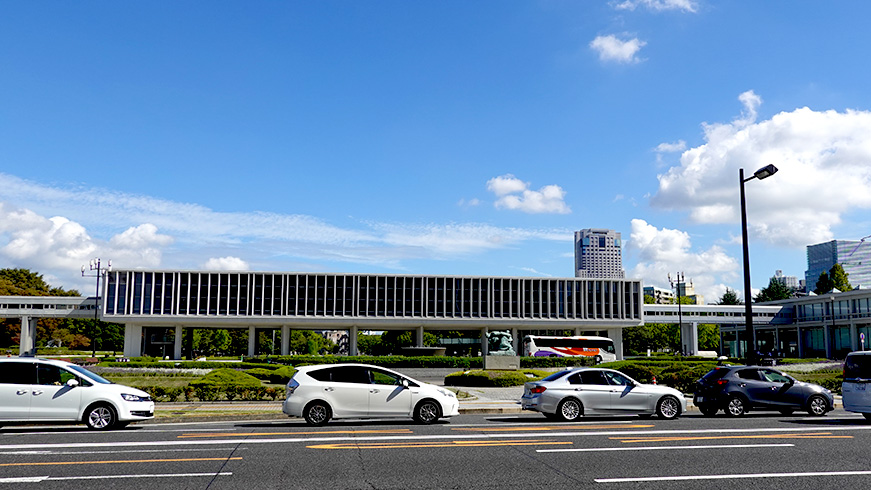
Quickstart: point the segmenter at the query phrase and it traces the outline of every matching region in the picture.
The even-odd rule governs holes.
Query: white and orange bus
[[[551,356],[564,357],[594,357],[597,363],[616,361],[616,353],[613,342],[610,338],[594,336],[571,336],[567,337],[526,335],[523,344],[524,354],[530,356],[547,357]]]

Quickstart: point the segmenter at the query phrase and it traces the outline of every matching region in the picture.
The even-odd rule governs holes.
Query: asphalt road
[[[820,419],[757,412],[736,420],[722,415],[709,419],[693,411],[674,421],[632,418],[591,418],[578,423],[553,423],[536,414],[504,415],[465,415],[431,426],[419,426],[407,421],[340,421],[315,429],[295,419],[281,420],[132,425],[121,431],[97,433],[77,427],[6,427],[0,430],[0,487],[52,489],[94,488],[205,489],[377,489],[456,488],[494,489],[537,488],[656,489],[688,488],[847,489],[871,487],[871,425],[860,416],[837,410]]]

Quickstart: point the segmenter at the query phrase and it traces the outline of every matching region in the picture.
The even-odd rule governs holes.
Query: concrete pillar
[[[831,334],[833,333],[828,325],[823,325],[824,338],[825,348],[825,356],[828,360],[832,358],[831,339]]]
[[[256,328],[253,326],[248,326],[248,357],[255,357],[256,341]]]
[[[124,357],[138,357],[142,355],[142,326],[135,324],[125,324],[124,351]]]
[[[20,344],[19,356],[36,356],[36,344],[37,318],[32,318],[28,316],[21,316]]]
[[[290,333],[290,328],[286,325],[282,325],[281,328],[280,354],[283,356],[289,355]]]
[[[607,336],[613,341],[616,354],[618,362],[624,360],[623,351],[622,328],[613,328],[607,330]]]
[[[519,328],[512,328],[511,333],[513,341],[512,342],[512,346],[517,356],[521,356],[522,355],[520,347],[521,343],[521,339],[519,339]]]
[[[485,327],[481,329],[481,353],[482,357],[487,356],[489,352],[488,341],[488,329],[489,328]]]
[[[855,351],[859,350],[859,340],[858,336],[857,327],[855,320],[850,320],[849,328],[850,332],[851,344],[851,351]]]
[[[423,347],[424,345],[424,327],[419,325],[416,329],[415,342],[415,346],[418,347]]]
[[[574,336],[580,336],[582,335],[582,331],[581,327],[575,327],[574,330]]]
[[[681,337],[683,354],[691,356],[698,354],[698,322],[682,323]]]
[[[178,360],[182,359],[182,337],[183,329],[181,325],[176,325],[174,328],[174,335],[174,359]]]
[[[349,355],[354,356],[358,356],[358,347],[357,343],[358,337],[358,326],[352,326],[349,330]]]

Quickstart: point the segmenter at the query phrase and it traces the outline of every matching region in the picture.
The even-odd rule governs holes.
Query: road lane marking
[[[689,436],[657,437],[647,437],[628,439],[621,437],[610,437],[611,440],[619,440],[624,443],[660,442],[681,441],[706,440],[735,439],[781,439],[785,438],[812,439],[840,439],[855,438],[851,435],[834,435],[830,432],[820,432],[818,433],[776,434],[756,434],[721,436]]]
[[[0,451],[21,450],[32,449],[36,450],[85,448],[86,449],[136,447],[141,448],[154,447],[207,446],[250,444],[260,444],[332,442],[436,440],[443,439],[494,439],[511,437],[515,438],[526,437],[530,438],[545,437],[591,437],[612,436],[625,439],[631,436],[657,436],[662,437],[680,435],[772,433],[798,433],[824,430],[834,432],[857,431],[871,431],[869,424],[843,427],[809,427],[738,429],[653,430],[605,431],[580,431],[509,433],[424,435],[365,436],[353,437],[292,437],[235,439],[176,439],[156,441],[123,441],[105,442],[35,443],[0,445]]]
[[[547,445],[570,445],[574,443],[567,441],[516,440],[479,440],[477,441],[458,441],[436,442],[404,443],[347,443],[327,444],[307,446],[307,448],[316,449],[397,449],[420,448],[463,447],[485,447],[508,446]]]
[[[624,428],[650,428],[656,426],[651,424],[641,425],[612,425],[592,425],[571,427],[561,426],[547,426],[535,427],[535,430],[543,431],[562,430],[570,429],[571,430],[598,430]],[[529,427],[495,427],[491,428],[451,428],[451,430],[459,431],[480,432],[509,432],[528,431]]]
[[[36,483],[46,481],[75,480],[92,480],[115,479],[159,478],[199,477],[231,476],[233,472],[220,472],[218,473],[190,473],[144,474],[122,475],[103,475],[81,476],[56,477],[48,476],[18,477],[12,477],[0,478],[0,483]]]
[[[670,481],[707,480],[770,478],[820,477],[831,476],[867,476],[871,475],[871,471],[833,471],[831,472],[758,473],[756,474],[734,474],[712,475],[685,475],[654,477],[620,478],[607,478],[593,479],[598,483],[626,483],[647,482]]]
[[[231,457],[227,458],[185,458],[163,459],[129,460],[115,460],[93,461],[74,461],[52,462],[30,462],[8,463],[0,463],[0,467],[35,466],[79,465],[104,464],[146,463],[186,462],[218,461],[241,460],[243,457]]]
[[[590,448],[543,449],[535,451],[541,453],[568,452],[600,452],[623,451],[667,450],[707,449],[723,449],[746,448],[781,447],[794,447],[794,444],[785,443],[781,444],[749,444],[727,445],[709,445],[687,446],[651,446],[629,447]]]
[[[244,450],[245,448],[232,447],[222,448],[214,448],[210,447],[208,448],[174,449],[143,449],[95,451],[58,451],[54,450],[38,451],[12,451],[0,452],[0,455],[22,456],[23,455],[71,455],[94,454],[108,454],[131,453],[161,453],[184,452],[228,451],[235,451]]]
[[[346,430],[324,431],[304,431],[282,432],[237,433],[213,433],[191,434],[184,434],[177,436],[179,439],[188,438],[228,437],[268,436],[277,435],[310,435],[333,434],[414,434],[410,429],[392,429],[390,430]]]

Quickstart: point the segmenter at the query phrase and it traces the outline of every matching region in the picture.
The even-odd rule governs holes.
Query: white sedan
[[[441,418],[459,415],[458,401],[454,393],[441,387],[418,381],[389,369],[363,364],[308,365],[299,367],[287,385],[287,397],[283,404],[283,413],[293,417],[304,417],[310,425],[321,426],[331,419],[354,418],[411,417],[419,423],[430,424]]]
[[[574,421],[585,415],[632,415],[649,416],[656,415],[664,419],[674,419],[687,410],[687,403],[683,394],[675,389],[659,385],[642,384],[615,370],[596,368],[578,368],[557,372],[539,381],[525,383],[521,404],[524,410],[538,411],[549,418]]]

